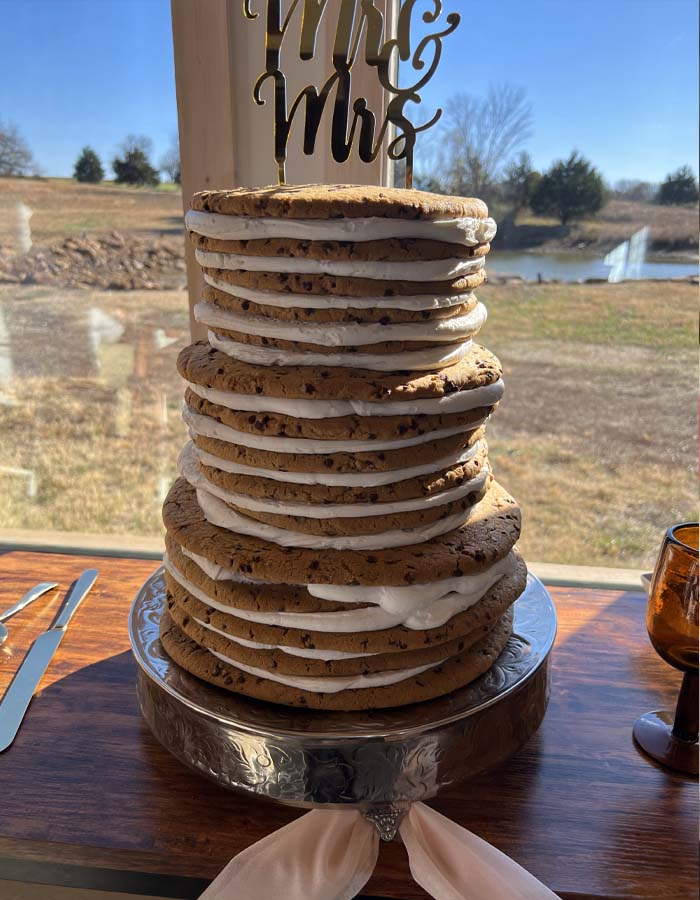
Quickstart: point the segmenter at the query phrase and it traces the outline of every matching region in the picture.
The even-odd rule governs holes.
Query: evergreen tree
[[[91,147],[87,146],[83,148],[80,156],[76,162],[74,169],[74,177],[78,182],[91,183],[100,183],[104,178],[104,170],[98,155]]]
[[[657,203],[665,205],[684,205],[697,203],[699,198],[698,183],[690,167],[684,166],[668,175],[662,184],[657,195]]]
[[[116,156],[112,163],[117,183],[136,185],[148,185],[155,186],[160,182],[158,171],[151,163],[150,158],[152,143],[147,137],[129,135],[124,142],[121,149],[121,156]]]
[[[606,199],[605,187],[601,176],[591,163],[574,151],[568,159],[555,162],[547,173],[543,175],[532,196],[531,205],[533,212],[543,215],[556,215],[564,226],[573,219],[597,212],[603,205]]]
[[[503,200],[508,206],[513,218],[521,210],[529,207],[540,180],[542,176],[533,168],[531,158],[527,152],[522,152],[519,156],[508,165],[505,172],[506,177],[502,185]]]

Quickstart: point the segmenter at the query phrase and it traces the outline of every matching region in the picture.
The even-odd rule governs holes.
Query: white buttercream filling
[[[221,337],[209,330],[207,339],[211,345],[228,356],[250,364],[272,366],[317,366],[359,368],[373,371],[396,372],[405,370],[418,371],[446,368],[457,363],[471,351],[472,341],[466,340],[459,344],[440,345],[415,351],[405,351],[386,354],[351,353],[322,354],[309,351],[292,351],[271,347],[262,347],[238,342],[226,337]]]
[[[195,255],[197,262],[206,268],[293,274],[319,274],[389,281],[393,280],[435,282],[453,280],[481,270],[485,267],[485,257],[467,258],[452,258],[436,260],[384,261],[309,259],[302,257],[278,256],[256,256],[208,251],[197,249]]]
[[[194,486],[201,486],[226,503],[241,509],[272,514],[321,520],[341,518],[364,518],[420,510],[428,510],[457,501],[472,493],[481,491],[487,483],[490,471],[488,464],[484,465],[477,476],[455,487],[433,494],[401,500],[370,503],[339,503],[317,504],[255,497],[229,491],[210,481],[201,473],[192,443],[187,443],[180,454],[177,465],[179,473]]]
[[[490,573],[487,580],[514,573],[516,566],[516,558],[512,552],[482,573],[457,576],[430,582],[407,585],[373,586],[326,584],[309,584],[305,586],[312,596],[332,602],[370,604],[392,614],[404,615],[408,612],[412,616],[453,593],[470,597],[483,587],[485,573]],[[180,551],[194,561],[213,580],[264,585],[268,582],[251,579],[216,564],[180,546]]]
[[[467,314],[445,318],[431,319],[418,322],[382,324],[378,322],[360,323],[303,323],[282,321],[259,316],[238,313],[219,307],[212,303],[200,302],[194,306],[195,319],[211,328],[219,328],[266,338],[293,341],[331,347],[350,347],[396,341],[433,341],[447,343],[471,337],[478,332],[487,319],[486,307],[480,302]]]
[[[187,382],[188,387],[200,397],[213,403],[236,411],[273,412],[298,418],[319,419],[342,417],[354,415],[363,416],[375,416],[437,414],[457,413],[494,405],[503,397],[504,381],[500,379],[491,384],[458,391],[440,397],[390,402],[372,402],[357,400],[312,400],[301,398],[283,398],[260,394],[250,394],[225,391]]]
[[[178,583],[190,594],[205,604],[226,614],[258,624],[328,633],[355,633],[381,630],[401,625],[413,630],[425,630],[441,626],[456,615],[465,611],[481,599],[502,577],[512,574],[517,566],[516,556],[512,553],[481,572],[421,585],[390,587],[348,587],[346,596],[359,603],[371,602],[373,598],[389,607],[378,605],[334,612],[295,613],[251,611],[227,606],[212,598],[191,582],[179,571],[168,557],[164,557],[164,566]],[[334,593],[334,589],[342,590],[344,586],[310,585],[308,591]]]
[[[194,412],[186,405],[182,413],[183,420],[188,427],[191,435],[200,435],[251,448],[282,453],[309,455],[315,455],[339,452],[356,452],[398,449],[418,445],[454,435],[465,433],[465,426],[459,426],[437,430],[406,439],[386,441],[378,440],[324,440],[274,437],[239,431],[221,423],[208,416],[204,416]],[[471,424],[470,429],[478,428],[487,419],[484,417]]]
[[[317,472],[292,472],[281,469],[265,469],[237,463],[216,456],[193,445],[195,454],[202,463],[229,473],[268,478],[275,481],[299,484],[356,487],[361,488],[386,485],[417,477],[460,465],[472,458],[479,450],[480,442],[476,441],[472,446],[430,463],[418,466],[379,472],[341,473]]]
[[[197,502],[206,519],[212,524],[230,531],[255,537],[286,547],[294,547],[321,550],[375,550],[392,548],[422,543],[459,527],[465,523],[474,507],[451,514],[431,523],[410,528],[390,530],[376,534],[367,534],[334,536],[310,534],[263,523],[236,512],[205,487],[196,486]],[[200,476],[201,482],[210,485]]]
[[[252,585],[264,585],[270,583],[261,580],[248,577],[219,565],[198,554],[195,553],[180,545],[179,549],[182,554],[196,563],[205,573],[211,580],[231,581],[238,583]]]
[[[205,282],[223,292],[241,299],[250,301],[260,305],[278,308],[324,309],[395,309],[413,311],[441,309],[472,302],[473,292],[446,294],[409,295],[380,296],[376,297],[282,292],[269,291],[232,284],[205,272],[204,277]]]
[[[233,642],[247,648],[256,650],[279,651],[288,655],[306,659],[329,661],[362,658],[379,654],[373,653],[353,653],[335,650],[303,649],[294,647],[256,642],[232,635],[193,616],[194,621],[201,626]]]
[[[442,664],[445,659],[417,667],[380,673],[363,674],[350,676],[317,677],[283,674],[243,664],[213,650],[208,651],[220,660],[255,677],[315,693],[337,693],[344,690],[356,690],[388,686],[413,677]]]
[[[239,216],[189,210],[185,217],[185,225],[188,230],[213,239],[226,240],[239,240],[281,238],[305,240],[365,242],[393,238],[409,238],[435,240],[469,246],[491,241],[496,233],[496,222],[491,218],[464,217],[448,219],[424,220],[409,220],[381,217],[371,217],[319,219],[303,219]]]

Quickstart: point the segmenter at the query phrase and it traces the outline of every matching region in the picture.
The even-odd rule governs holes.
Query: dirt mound
[[[0,283],[45,284],[74,288],[85,287],[115,290],[159,290],[185,287],[186,282],[183,238],[179,236],[167,237],[144,237],[114,231],[107,233],[70,237],[54,243],[34,245],[27,254],[18,254],[12,247],[0,246]]]

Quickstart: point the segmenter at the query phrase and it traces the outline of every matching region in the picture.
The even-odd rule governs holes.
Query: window
[[[697,161],[696,5],[679,0],[664,21],[663,37],[674,52],[659,52],[659,4],[594,0],[584,6],[507,1],[479,11],[479,52],[465,55],[465,43],[473,39],[469,14],[443,45],[443,61],[412,117],[421,122],[442,105],[442,122],[419,141],[415,164],[417,187],[485,196],[501,226],[489,259],[490,283],[479,292],[490,312],[482,341],[502,358],[507,394],[489,426],[489,444],[497,476],[524,508],[523,552],[530,560],[583,565],[650,567],[666,525],[696,516],[694,404],[697,318],[697,173],[684,169]],[[173,476],[184,433],[180,417],[182,386],[175,369],[176,355],[189,339],[170,5],[166,0],[104,0],[99,4],[26,0],[21,6],[1,2],[0,58],[11,75],[0,92],[0,539],[123,545],[156,549],[161,542],[160,503]],[[175,57],[182,138],[184,190],[267,177],[259,172],[274,171],[269,114],[248,102],[252,80],[263,65],[259,26],[243,21],[239,2],[218,0],[192,19],[192,5],[176,1]],[[386,168],[342,168],[297,154],[308,179],[372,181],[386,176]],[[195,52],[206,32],[210,54]],[[29,34],[39,53],[24,54]],[[574,188],[565,204],[561,179]]]

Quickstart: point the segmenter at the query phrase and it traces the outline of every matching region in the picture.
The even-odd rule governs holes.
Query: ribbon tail
[[[558,900],[558,896],[510,858],[494,847],[424,804],[419,802],[413,804],[401,824],[399,830],[408,854],[411,873],[415,881],[436,900]]]
[[[200,900],[306,900],[349,900],[361,891],[373,872],[377,861],[379,841],[376,829],[356,810],[323,811],[313,810],[249,847],[234,857],[201,896]]]

